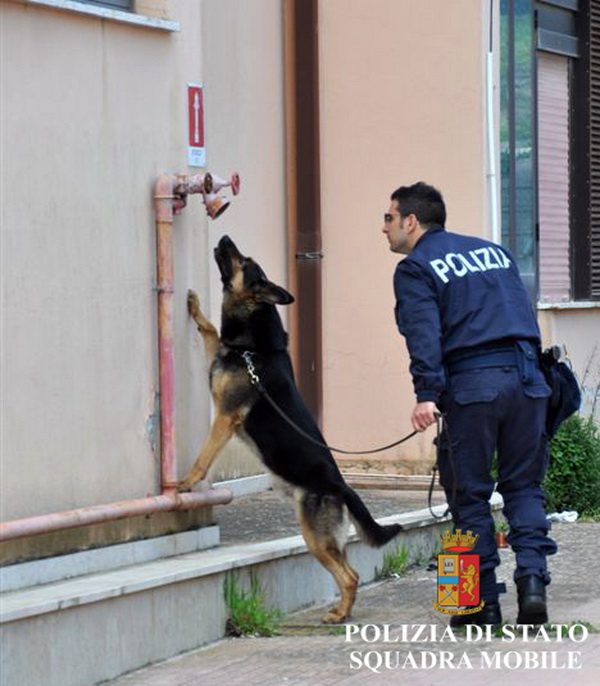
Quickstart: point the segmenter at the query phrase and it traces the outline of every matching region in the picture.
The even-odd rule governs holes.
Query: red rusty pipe
[[[173,292],[174,288],[173,269],[172,229],[173,225],[174,177],[161,175],[156,182],[154,200],[156,224],[157,256],[158,324],[159,379],[160,397],[160,417],[161,485],[163,494],[172,494],[176,492],[177,479],[175,455],[175,408],[174,385],[174,344],[173,321]]]
[[[161,479],[162,495],[94,506],[10,521],[0,524],[0,541],[62,530],[158,512],[184,510],[229,503],[232,499],[232,493],[226,489],[213,490],[197,493],[176,493],[177,479],[174,424],[175,405],[174,390],[173,281],[173,260],[172,237],[173,215],[185,207],[185,194],[199,191],[187,188],[187,175],[180,174],[176,177],[163,175],[158,178],[155,187],[154,201],[157,237],[157,266],[160,408],[161,426]],[[175,192],[175,186],[181,187],[181,192]]]
[[[11,521],[0,524],[0,542],[27,536],[68,529],[159,512],[195,509],[207,506],[229,503],[232,499],[232,493],[226,489],[215,489],[203,492],[176,494],[172,497],[168,495],[151,496],[144,498],[82,508],[69,511],[38,516]]]

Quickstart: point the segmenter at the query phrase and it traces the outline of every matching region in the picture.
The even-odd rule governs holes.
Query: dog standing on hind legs
[[[284,289],[268,280],[260,266],[252,259],[241,254],[231,239],[224,235],[214,252],[223,285],[222,317],[220,334],[202,313],[197,296],[191,290],[188,294],[188,309],[203,338],[210,367],[210,386],[216,412],[208,437],[193,467],[179,485],[179,490],[188,490],[205,476],[220,451],[235,433],[256,447],[265,466],[292,489],[302,534],[309,550],[333,576],[341,593],[340,603],[323,617],[324,623],[340,623],[349,616],[355,600],[359,577],[348,562],[345,550],[349,513],[363,539],[372,546],[383,546],[401,530],[400,524],[381,526],[375,521],[357,493],[346,484],[329,450],[314,444],[290,427],[252,383],[246,359],[249,353],[256,374],[269,395],[293,422],[317,441],[325,442],[297,389],[287,348],[287,335],[275,306],[293,303],[293,297]]]

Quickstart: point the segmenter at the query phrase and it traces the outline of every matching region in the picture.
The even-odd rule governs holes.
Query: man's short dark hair
[[[423,182],[418,182],[410,186],[400,186],[391,196],[391,200],[397,202],[401,216],[405,217],[413,213],[421,225],[428,229],[434,226],[438,226],[445,227],[446,215],[445,203],[441,194],[436,188]]]

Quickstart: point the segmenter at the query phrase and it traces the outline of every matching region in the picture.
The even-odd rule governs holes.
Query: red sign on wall
[[[187,83],[188,97],[188,166],[205,167],[204,117],[203,94],[202,84]]]

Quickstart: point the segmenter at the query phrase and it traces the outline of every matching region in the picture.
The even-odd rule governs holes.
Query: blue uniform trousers
[[[546,519],[544,495],[541,486],[548,463],[548,453],[545,432],[546,403],[549,390],[539,369],[531,369],[525,384],[521,370],[514,366],[476,368],[449,374],[447,390],[440,399],[439,406],[445,416],[447,431],[441,436],[439,460],[440,480],[445,490],[456,527],[480,535],[473,553],[480,555],[481,597],[489,602],[497,599],[495,568],[500,562],[495,542],[495,531],[488,501],[496,484],[491,476],[492,462],[496,453],[498,466],[498,490],[504,498],[504,514],[510,526],[508,540],[516,556],[515,582],[521,576],[535,574],[549,584],[546,557],[556,552],[556,544],[548,535],[550,524]]]

